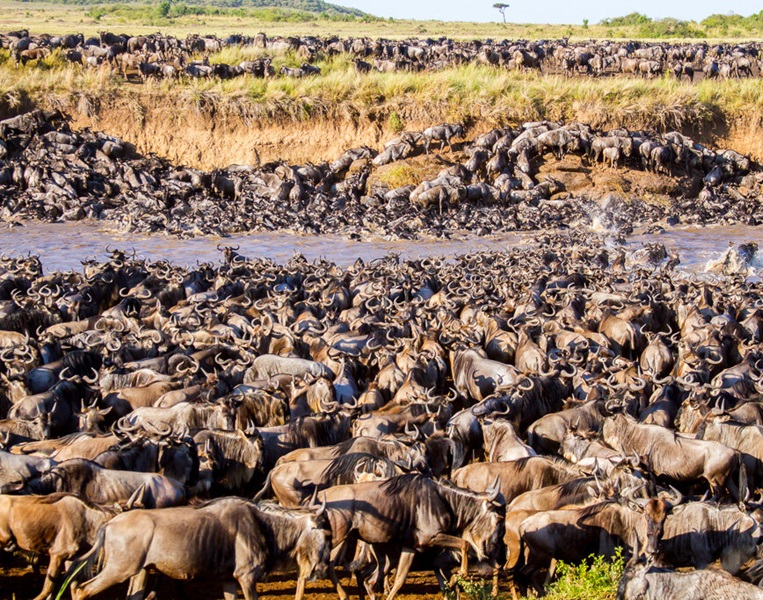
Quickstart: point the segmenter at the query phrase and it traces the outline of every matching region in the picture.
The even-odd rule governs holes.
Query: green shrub
[[[622,549],[618,548],[614,557],[611,561],[601,556],[592,555],[585,561],[577,565],[571,565],[561,561],[557,565],[555,581],[548,586],[545,598],[549,600],[614,600],[621,577],[623,573],[625,560],[622,554]]]
[[[468,600],[491,600],[495,598],[492,593],[492,583],[482,579],[465,579],[458,577],[456,583]],[[502,594],[498,597],[502,600]]]
[[[396,111],[392,111],[388,118],[388,126],[391,131],[395,133],[399,133],[402,132],[405,126],[403,120],[400,116]]]

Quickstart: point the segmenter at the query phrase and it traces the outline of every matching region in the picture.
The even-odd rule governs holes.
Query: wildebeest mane
[[[618,503],[616,499],[610,498],[605,500],[585,507],[580,509],[578,523],[582,523],[589,518],[590,518],[599,514],[602,508],[606,506],[612,505]]]
[[[240,433],[221,430],[200,431],[200,440],[210,439],[214,460],[217,467],[224,470],[231,466],[242,465],[248,468],[256,468],[261,466],[263,448],[261,438],[242,437]],[[259,446],[258,456],[254,456],[254,449]],[[245,439],[248,443],[244,444],[240,443]]]
[[[365,473],[372,472],[378,461],[382,462],[385,468],[385,472],[390,472],[394,473],[394,465],[387,459],[379,458],[367,453],[349,453],[334,459],[324,473],[324,476],[331,485],[341,485],[355,483],[354,477],[356,468]]]
[[[434,481],[430,478],[417,473],[411,473],[391,478],[381,484],[381,488],[392,495],[405,495],[410,493],[419,491],[426,487],[430,488],[434,485]]]
[[[322,415],[315,417],[308,416],[299,418],[287,424],[288,437],[293,440],[297,440],[310,447],[330,446],[344,440],[349,434],[349,418],[331,415]]]
[[[33,309],[34,310],[20,310],[0,319],[0,330],[5,331],[12,331],[23,334],[36,335],[37,329],[45,329],[58,321],[49,313],[45,311]]]

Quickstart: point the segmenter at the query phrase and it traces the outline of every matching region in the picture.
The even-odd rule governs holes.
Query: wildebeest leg
[[[125,571],[122,565],[116,566],[116,560],[110,563],[107,563],[105,568],[95,577],[76,589],[72,585],[72,596],[73,600],[80,600],[94,596],[110,588],[123,582],[130,577],[129,571]]]
[[[557,560],[554,558],[552,558],[550,564],[546,578],[546,582],[544,586],[548,585],[553,578],[557,564]]]
[[[148,571],[144,568],[135,575],[130,578],[130,581],[127,594],[127,600],[143,600],[147,581]]]
[[[341,600],[347,600],[349,597],[345,590],[343,588],[339,580],[333,567],[333,565],[329,565],[327,572],[329,579],[334,586],[340,599]]]
[[[55,581],[61,570],[61,566],[64,561],[64,557],[59,554],[53,554],[50,558],[50,562],[46,574],[43,588],[39,595],[33,600],[42,600],[50,595],[54,590]]]
[[[461,559],[461,569],[460,573],[462,577],[466,577],[468,570],[468,543],[464,540],[462,540],[461,547],[462,556]]]
[[[305,589],[306,583],[307,578],[300,575],[297,581],[297,586],[295,596],[295,600],[302,600],[304,596]]]
[[[393,600],[396,595],[402,587],[409,572],[415,555],[415,551],[408,549],[403,549],[398,563],[395,581],[386,599],[387,600]]]
[[[512,577],[510,581],[510,587],[512,595],[512,600],[518,600],[517,586]]]
[[[223,592],[224,600],[236,600],[237,596],[237,589],[238,587],[236,582],[227,581],[223,583]]]

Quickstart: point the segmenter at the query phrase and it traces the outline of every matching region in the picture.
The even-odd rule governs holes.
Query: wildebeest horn
[[[723,359],[719,352],[713,350],[713,351],[709,352],[704,360],[712,365],[718,365],[722,363]],[[716,355],[717,359],[710,358]]]
[[[92,373],[93,371],[94,376],[91,378],[84,376],[82,378],[83,381],[88,384],[91,385],[95,384],[98,380],[99,376],[98,372],[95,368],[91,368]]]
[[[535,381],[530,378],[526,378],[519,382],[517,386],[520,390],[527,391],[532,391],[535,386]],[[529,382],[529,387],[528,385]]]
[[[673,508],[679,505],[683,502],[684,498],[683,494],[673,486],[671,485],[669,486],[673,494],[673,499],[670,503]]]
[[[640,457],[634,449],[633,454],[633,459],[631,463],[634,468],[636,468],[640,465],[641,461]]]
[[[123,417],[118,420],[116,424],[116,428],[120,431],[126,433],[136,432],[142,429],[140,424],[129,425],[129,421],[127,417]]]
[[[420,432],[416,425],[406,421],[406,423],[404,431],[406,435],[413,437],[413,439],[419,439]]]
[[[641,377],[634,377],[635,382],[636,381],[640,383],[631,384],[629,387],[630,391],[636,392],[645,389],[646,385],[646,381]]]

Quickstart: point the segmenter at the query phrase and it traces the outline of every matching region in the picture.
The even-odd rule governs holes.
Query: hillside
[[[183,4],[212,6],[230,8],[284,9],[299,12],[354,17],[364,17],[368,15],[357,9],[341,6],[320,0],[184,0],[180,2],[171,2],[175,4]],[[98,4],[135,5],[135,2],[126,2],[122,0],[43,0],[55,4],[83,5]],[[158,2],[149,2],[145,4],[158,4]]]

